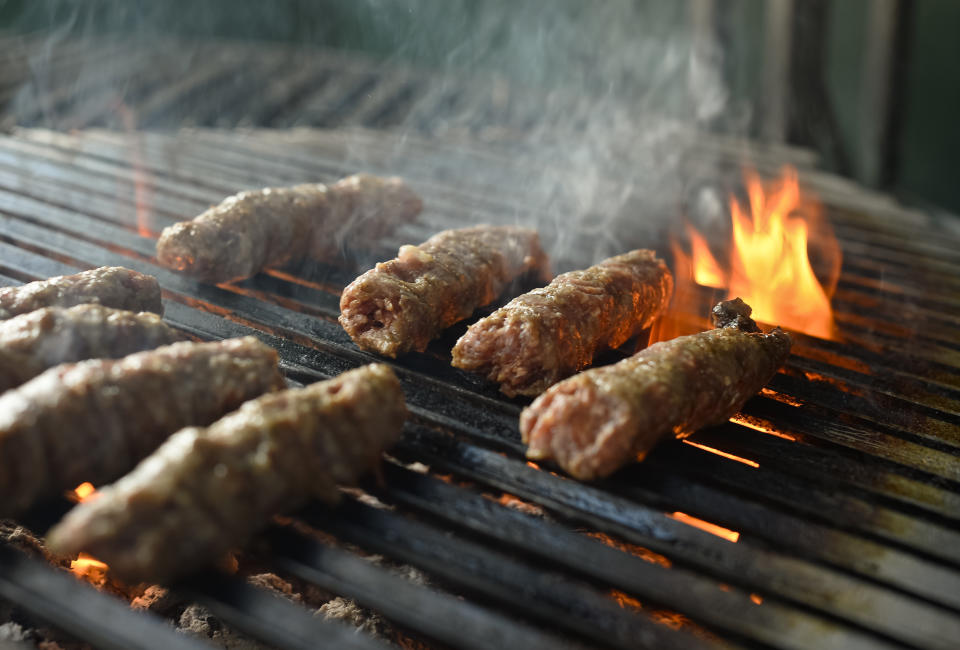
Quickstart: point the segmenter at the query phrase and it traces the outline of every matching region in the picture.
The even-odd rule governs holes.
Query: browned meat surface
[[[228,198],[192,220],[178,223],[164,229],[157,243],[157,260],[165,266],[193,276],[202,281],[216,283],[249,277],[266,268],[276,267],[308,256],[327,261],[338,255],[341,246],[359,239],[376,239],[401,224],[411,220],[422,210],[422,201],[398,178],[383,178],[367,175],[354,175],[329,186],[321,184],[305,184],[287,188],[271,188],[242,192]]]
[[[155,278],[123,267],[101,267],[71,275],[54,277],[16,287],[0,288],[0,321],[44,307],[54,306],[67,307],[83,304],[97,304],[136,312],[147,311],[162,315],[163,311],[159,286]]]
[[[604,349],[618,347],[635,334],[648,327],[669,303],[673,286],[672,276],[664,263],[650,250],[635,250],[606,260],[585,270],[569,272],[556,277],[549,285],[519,296],[502,308],[471,326],[452,349],[453,365],[485,375],[489,380],[500,383],[501,391],[510,396],[539,394],[558,381],[573,374],[590,364],[596,354]]]
[[[164,323],[158,315],[147,312],[137,313],[95,305],[85,304],[69,308],[53,307],[43,308],[0,322],[0,393],[23,383],[52,367],[64,363],[96,358],[115,358],[184,340],[184,336]]]
[[[207,425],[245,401],[283,386],[275,350],[250,337],[213,343],[182,342],[114,360],[94,360],[56,366],[19,387],[0,394],[0,517],[16,514],[42,498],[55,496],[87,480],[97,485],[115,479],[156,448],[168,435],[187,425]]]
[[[205,429],[193,427],[182,429],[120,481],[101,490],[97,497],[76,507],[47,537],[50,548],[67,555],[84,551],[109,564],[111,573],[128,581],[168,582],[217,559],[228,550],[242,544],[273,515],[294,509],[313,497],[332,504],[338,500],[337,484],[351,484],[378,464],[382,451],[398,440],[407,413],[398,379],[386,365],[374,364],[345,373],[332,380],[269,395],[250,402]]]
[[[501,294],[509,283],[525,273],[536,272],[545,282],[548,276],[548,263],[536,232],[525,228],[502,226],[479,226],[438,233],[419,246],[402,246],[396,259],[376,265],[345,288],[341,297],[339,322],[359,347],[392,357],[414,350],[421,351],[447,327],[471,315],[476,308],[490,303]]]
[[[769,381],[788,356],[791,344],[790,337],[778,328],[764,335],[749,316],[752,310],[739,299],[719,303],[712,312],[716,329],[656,344],[614,365],[589,370],[554,385],[523,411],[520,424],[523,441],[529,445],[527,456],[532,459],[553,459],[571,475],[584,481],[606,476],[622,466],[646,454],[665,434],[684,435],[703,427],[725,421]]]

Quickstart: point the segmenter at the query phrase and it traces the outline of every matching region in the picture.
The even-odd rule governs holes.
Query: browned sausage
[[[401,179],[354,174],[330,186],[319,184],[305,184],[287,188],[271,188],[242,192],[230,197],[192,220],[178,223],[164,229],[157,243],[157,258],[161,264],[206,282],[217,283],[246,278],[266,268],[277,267],[307,256],[330,263],[338,254],[340,247],[360,238],[376,239],[415,217],[422,210],[422,202]]]
[[[0,321],[44,307],[54,306],[67,307],[83,304],[97,304],[136,312],[147,311],[162,315],[163,311],[159,286],[155,278],[123,267],[102,267],[70,275],[53,277],[46,280],[36,281],[17,287],[0,288]]]
[[[421,351],[447,327],[470,316],[476,308],[490,303],[501,294],[510,282],[528,272],[536,272],[543,280],[548,273],[548,264],[535,230],[505,226],[478,226],[438,233],[419,246],[403,246],[395,259],[379,264],[359,277],[344,289],[340,303],[340,324],[360,347],[392,358],[412,350]]]
[[[56,366],[19,387],[0,394],[0,517],[15,515],[41,498],[52,497],[85,481],[98,484],[115,479],[156,448],[168,435],[187,425],[206,425],[247,400],[284,385],[277,366],[277,352],[251,337],[211,343],[182,342],[115,360],[94,360]]]
[[[522,412],[520,425],[523,441],[529,445],[527,456],[533,460],[552,459],[575,478],[588,480],[609,475],[618,468],[646,454],[665,434],[684,435],[703,427],[725,421],[768,382],[789,355],[791,338],[777,327],[765,335],[750,317],[751,309],[739,299],[719,303],[712,312],[716,329],[656,344],[614,365],[589,370],[554,385]]]
[[[163,322],[158,315],[147,312],[136,313],[90,304],[85,304],[69,308],[49,307],[40,309],[0,322],[0,393],[23,383],[52,367],[64,363],[96,358],[115,358],[184,340],[185,336]]]
[[[124,478],[100,491],[95,498],[76,507],[47,537],[50,548],[66,555],[84,551],[109,564],[111,573],[129,581],[167,582],[217,559],[230,548],[240,545],[274,515],[295,508],[314,497],[331,504],[339,499],[336,484],[351,484],[379,462],[382,451],[398,440],[407,411],[398,379],[386,365],[374,364],[344,373],[331,381],[260,397],[204,429],[192,427],[179,431]]]
[[[669,303],[673,285],[672,276],[664,263],[650,250],[635,250],[606,260],[585,270],[569,272],[556,277],[549,285],[519,296],[502,308],[472,325],[456,344],[452,352],[454,366],[482,374],[492,381],[500,383],[500,390],[509,396],[539,394],[558,381],[589,365],[597,353],[605,349],[618,347],[635,334],[648,327]]]

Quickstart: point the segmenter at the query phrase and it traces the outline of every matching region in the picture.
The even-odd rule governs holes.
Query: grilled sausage
[[[573,476],[584,481],[606,476],[625,464],[646,454],[666,433],[683,436],[705,426],[721,423],[738,411],[747,400],[769,381],[788,356],[791,344],[790,337],[778,327],[765,335],[750,317],[751,309],[739,299],[719,303],[712,312],[715,329],[656,344],[618,363],[580,373],[551,387],[522,412],[520,425],[523,441],[529,445],[527,456],[533,460],[552,459]]]
[[[181,222],[165,228],[157,242],[157,259],[164,266],[191,275],[204,282],[217,283],[249,277],[266,268],[277,267],[307,256],[326,262],[336,256],[341,245],[357,237],[377,239],[401,224],[411,220],[422,210],[422,201],[398,178],[384,178],[355,174],[328,187],[322,184],[305,184],[287,188],[271,188],[242,192],[230,197],[190,221]]]
[[[213,343],[182,342],[114,360],[94,360],[57,366],[0,396],[0,517],[15,515],[40,499],[54,496],[85,481],[97,484],[115,479],[156,448],[170,434],[188,425],[206,425],[247,400],[283,386],[275,350],[250,337]]]
[[[44,307],[52,306],[67,307],[88,303],[137,312],[147,311],[162,315],[163,311],[159,286],[155,278],[123,267],[102,267],[70,275],[53,277],[46,280],[36,281],[17,287],[0,288],[0,321]]]
[[[472,325],[456,344],[452,352],[454,366],[482,374],[492,381],[500,383],[500,390],[509,396],[539,394],[555,383],[589,365],[597,353],[605,349],[618,347],[638,332],[648,327],[669,302],[673,285],[672,276],[664,263],[650,250],[636,250],[607,260],[585,270],[569,272],[556,277],[549,285],[519,296],[502,308]]]
[[[374,364],[344,373],[332,380],[260,397],[204,429],[192,427],[179,431],[129,474],[101,491],[95,498],[76,507],[48,536],[49,547],[67,555],[84,551],[108,563],[112,574],[129,581],[166,582],[211,562],[268,523],[270,516],[296,508],[313,497],[332,504],[338,500],[337,484],[351,484],[377,464],[383,450],[397,441],[407,412],[398,379],[386,365]]]
[[[0,322],[0,393],[23,383],[52,367],[64,363],[96,358],[115,358],[184,340],[184,336],[164,323],[156,314],[145,312],[137,313],[89,304],[69,308],[49,307],[40,309]]]
[[[429,342],[449,326],[471,315],[475,309],[491,302],[500,295],[511,281],[528,272],[536,272],[545,282],[548,272],[548,264],[536,231],[515,227],[478,226],[438,233],[419,246],[402,246],[396,259],[376,265],[345,288],[341,297],[339,322],[359,347],[394,358],[411,350],[423,351]]]

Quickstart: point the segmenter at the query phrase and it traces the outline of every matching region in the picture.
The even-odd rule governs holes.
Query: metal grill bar
[[[400,578],[392,576],[349,553],[325,544],[310,541],[285,529],[275,528],[266,534],[277,565],[290,573],[321,587],[346,594],[396,620],[412,620],[415,627],[432,637],[455,646],[483,650],[494,647],[510,647],[513,643],[518,647],[547,650],[579,647],[576,643],[530,629],[508,618],[426,587],[418,587]]]
[[[386,472],[389,488],[378,492],[383,497],[426,512],[443,520],[534,553],[573,570],[642,597],[674,608],[692,617],[733,633],[776,645],[789,645],[797,648],[847,646],[848,638],[832,638],[821,622],[800,612],[766,601],[766,607],[760,609],[746,592],[732,588],[719,590],[716,584],[680,569],[662,566],[651,560],[627,555],[601,542],[571,531],[565,527],[508,509],[487,498],[469,493],[436,480],[388,465]]]
[[[315,507],[299,513],[298,517],[342,538],[422,567],[442,578],[503,603],[510,603],[514,609],[541,619],[547,624],[566,628],[605,643],[624,648],[647,647],[705,648],[717,646],[685,632],[673,632],[657,624],[641,613],[631,613],[589,586],[543,568],[533,567],[471,541],[392,513],[349,501],[332,513]],[[567,611],[566,616],[558,618],[557,611]]]
[[[327,622],[278,596],[256,588],[240,580],[231,578],[215,573],[204,573],[196,576],[189,581],[178,586],[178,591],[208,607],[213,613],[229,624],[265,642],[278,647],[309,650],[320,647],[353,650],[384,650],[392,646],[374,640],[343,624]]]
[[[0,596],[16,604],[33,615],[92,643],[101,648],[120,650],[140,649],[149,650],[202,650],[207,646],[176,632],[154,615],[133,612],[126,603],[96,591],[40,560],[29,558],[4,546],[0,546]]]

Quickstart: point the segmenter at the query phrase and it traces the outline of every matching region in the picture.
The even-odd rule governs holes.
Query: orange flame
[[[719,296],[708,297],[700,286],[723,290],[728,298],[740,297],[753,308],[753,317],[759,321],[788,328],[822,338],[836,338],[836,330],[830,303],[840,269],[840,250],[831,228],[822,218],[819,205],[813,197],[801,194],[796,169],[785,167],[778,182],[766,184],[754,172],[744,171],[749,204],[745,207],[734,197],[730,198],[732,234],[727,265],[719,264],[702,234],[688,224],[686,230],[690,253],[675,240],[672,245],[677,286],[668,324],[658,327],[650,341],[663,340],[695,331],[704,325],[702,318]],[[810,256],[816,256],[825,279],[823,285],[814,271]]]
[[[156,237],[159,235],[152,228],[152,217],[150,207],[152,203],[152,183],[144,162],[142,135],[137,133],[136,116],[132,109],[121,101],[115,106],[126,132],[131,136],[130,143],[130,162],[133,173],[134,187],[134,201],[138,235],[145,237]]]

